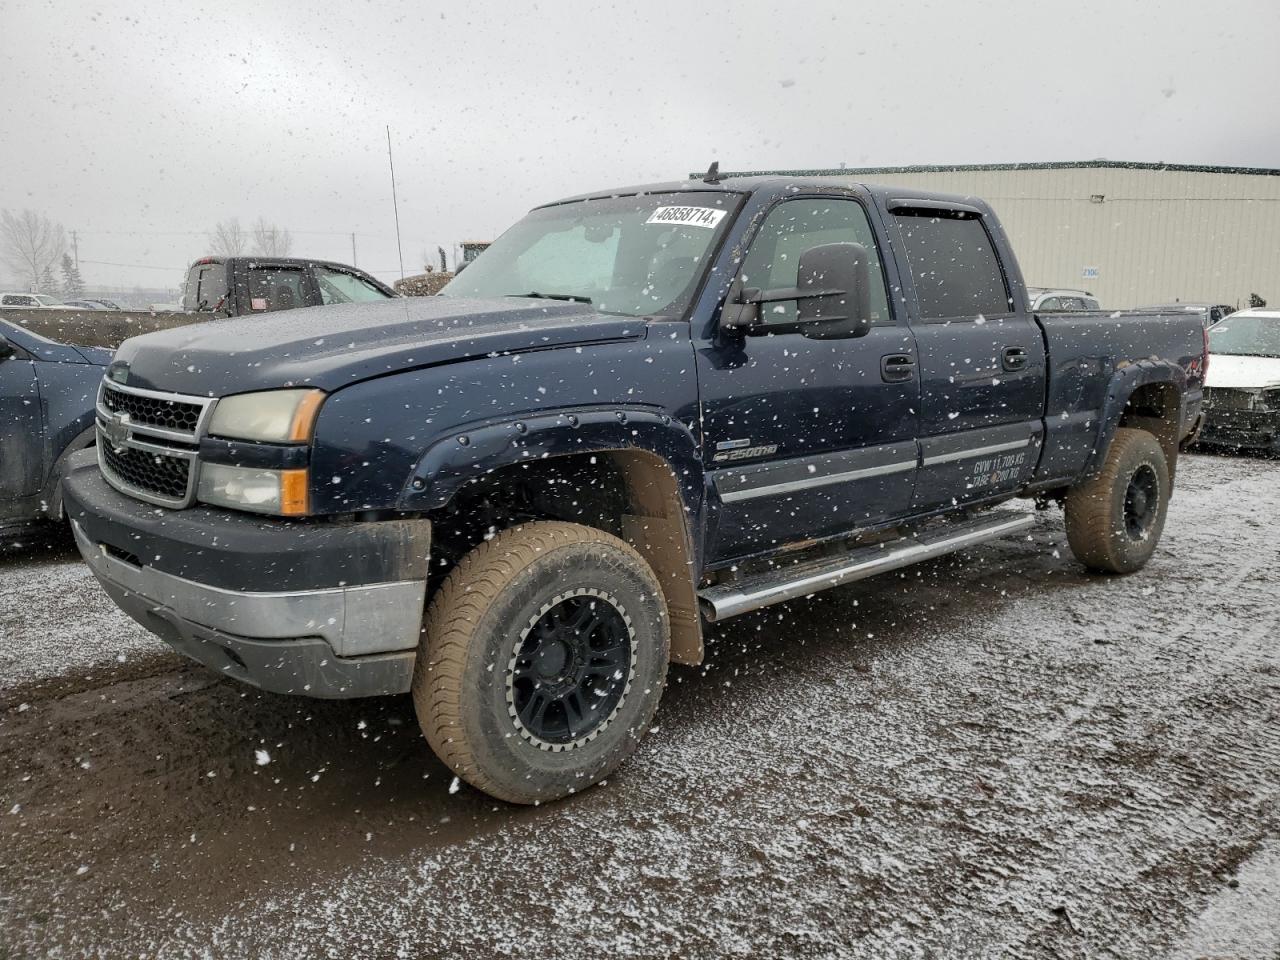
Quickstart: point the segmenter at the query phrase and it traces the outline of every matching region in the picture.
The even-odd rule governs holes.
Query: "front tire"
[[[670,642],[666,605],[657,579],[640,555],[622,540],[594,528],[564,522],[537,522],[506,530],[467,553],[446,579],[429,604],[411,688],[420,725],[434,752],[460,777],[487,794],[514,803],[534,803],[570,795],[604,778],[634,751],[653,719],[665,682]]]
[[[1171,489],[1168,466],[1162,447],[1152,434],[1141,429],[1118,428],[1110,446],[1101,472],[1094,478],[1071,489],[1066,499],[1065,525],[1069,544],[1074,555],[1091,570],[1122,575],[1141,569],[1151,557],[1159,541],[1166,518]]]

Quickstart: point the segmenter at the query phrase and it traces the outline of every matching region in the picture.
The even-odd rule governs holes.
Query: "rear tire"
[[[1099,475],[1071,489],[1066,497],[1065,522],[1069,545],[1075,557],[1092,570],[1118,574],[1129,573],[1142,568],[1152,556],[1162,533],[1171,492],[1168,466],[1161,446],[1153,435],[1141,429],[1118,428]]]
[[[559,798],[585,788],[606,776],[632,753],[651,724],[664,686],[670,647],[668,614],[659,582],[646,562],[626,542],[594,528],[563,522],[536,522],[504,531],[465,554],[429,603],[411,689],[421,727],[433,750],[460,778],[498,799],[527,804]]]

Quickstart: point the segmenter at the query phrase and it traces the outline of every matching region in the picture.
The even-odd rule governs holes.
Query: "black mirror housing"
[[[797,321],[805,335],[817,339],[847,338],[864,336],[871,328],[869,253],[864,245],[850,242],[826,244],[814,247],[801,254],[797,274],[797,288],[802,294],[807,290],[824,292],[816,296],[802,297],[797,300]]]
[[[3,333],[0,333],[0,360],[6,359],[12,356],[16,353],[16,348]]]
[[[865,335],[871,328],[870,301],[869,257],[866,247],[856,243],[834,243],[813,247],[801,254],[797,266],[797,287],[763,290],[745,287],[741,277],[730,287],[720,318],[720,329],[749,333],[781,333],[798,332],[815,339],[851,338]],[[796,321],[788,323],[763,323],[759,305],[790,300],[797,302]]]

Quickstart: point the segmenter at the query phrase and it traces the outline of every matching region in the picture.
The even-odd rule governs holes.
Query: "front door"
[[[796,301],[762,304],[763,330],[747,335],[720,332],[697,345],[705,462],[714,485],[714,531],[708,558],[712,564],[873,525],[908,512],[917,468],[916,413],[918,402],[915,343],[910,329],[890,311],[881,249],[864,205],[854,197],[804,196],[780,202],[765,216],[740,269],[746,286],[767,289],[796,286],[799,255],[813,246],[851,241],[869,250],[873,328],[861,338],[818,340],[797,331],[770,333],[767,326],[795,323]]]

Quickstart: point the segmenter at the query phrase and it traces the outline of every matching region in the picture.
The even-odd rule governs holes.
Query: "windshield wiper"
[[[508,297],[546,299],[562,301],[577,302],[588,304],[592,303],[591,298],[585,296],[570,294],[546,293],[535,291],[521,294],[509,294]]]

